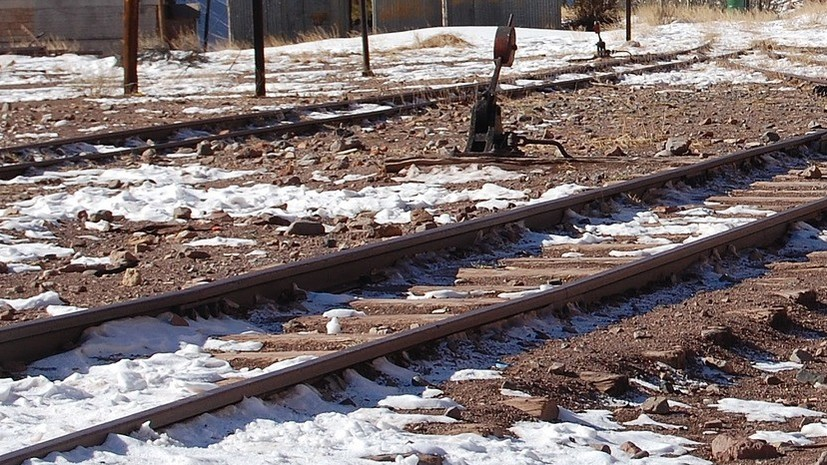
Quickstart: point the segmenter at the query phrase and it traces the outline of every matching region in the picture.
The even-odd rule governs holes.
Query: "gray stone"
[[[822,177],[822,173],[817,166],[813,165],[805,169],[800,172],[799,176],[808,179],[819,179]]]
[[[644,458],[649,456],[649,453],[643,450],[637,445],[630,441],[626,441],[620,445],[620,449],[630,455],[634,459]]]
[[[172,218],[178,219],[189,220],[192,215],[192,210],[187,207],[176,207],[173,211]]]
[[[285,226],[289,226],[292,222],[287,218],[277,215],[270,213],[262,213],[255,222],[255,224],[265,225]]]
[[[197,144],[196,151],[197,155],[202,156],[208,156],[214,154],[214,151],[210,142],[208,141],[202,141]]]
[[[363,143],[357,138],[353,137],[347,137],[349,138],[340,139],[333,142],[330,147],[330,150],[334,152],[341,152],[354,149],[360,149],[364,147]]]
[[[737,372],[734,367],[729,361],[721,359],[714,357],[708,356],[702,358],[703,363],[708,366],[718,369],[726,373],[731,374],[736,374]]]
[[[690,150],[689,147],[691,143],[690,139],[686,137],[670,137],[666,142],[663,149],[669,151],[673,155],[679,156],[689,154]]]
[[[286,234],[306,236],[317,236],[324,235],[326,232],[323,224],[315,221],[301,219],[293,222],[287,229]]]
[[[651,397],[647,399],[642,403],[641,407],[641,411],[645,413],[666,414],[670,413],[671,409],[668,402],[668,398],[659,396],[657,397]]]
[[[663,363],[677,369],[682,369],[686,367],[687,359],[687,352],[683,349],[674,349],[670,350],[650,351],[645,351],[640,355],[646,359]]]
[[[112,212],[107,210],[101,210],[93,213],[88,216],[88,221],[93,222],[105,221],[109,222],[113,221],[114,217]]]
[[[130,268],[125,271],[122,280],[122,284],[127,287],[134,287],[139,286],[142,282],[142,278],[140,273],[137,268]]]
[[[0,320],[5,321],[12,321],[14,318],[16,312],[12,306],[4,302],[0,302]]]
[[[795,349],[790,356],[789,360],[796,363],[804,363],[813,361],[815,359],[812,354],[803,349]]]
[[[462,409],[458,407],[454,406],[455,407],[450,407],[446,409],[443,415],[456,420],[461,420],[462,418]]]
[[[824,384],[825,380],[825,375],[814,371],[805,369],[800,369],[796,374],[796,381],[800,383],[809,384],[813,385],[817,383]]]
[[[122,250],[117,250],[112,252],[111,252],[109,256],[111,264],[116,267],[133,267],[139,263],[138,258],[132,253],[128,251]]]
[[[320,159],[318,156],[309,154],[303,157],[296,162],[298,165],[303,166],[310,166],[315,165],[319,163]]]
[[[781,139],[780,135],[776,132],[772,131],[766,131],[766,132],[762,134],[762,140],[770,143],[779,141]]]
[[[611,449],[609,445],[605,444],[591,444],[591,447],[595,450],[611,455]]]
[[[140,157],[143,162],[150,162],[154,161],[157,157],[157,153],[156,149],[152,148],[148,148],[142,152]]]
[[[210,254],[208,252],[201,250],[191,248],[187,248],[184,252],[184,257],[197,260],[200,259],[206,259],[210,258]]]
[[[771,374],[764,377],[764,380],[765,384],[772,386],[782,384],[782,380],[777,376]]]
[[[381,224],[373,227],[373,233],[374,237],[380,238],[384,238],[400,236],[404,233],[403,232],[400,226],[396,224]]]
[[[284,186],[298,186],[302,185],[302,181],[300,177],[295,175],[294,175],[285,179],[281,184]]]
[[[776,292],[776,295],[787,298],[797,304],[803,305],[804,306],[811,310],[817,309],[820,304],[816,291],[812,289],[794,289],[792,290],[787,290]]]
[[[721,346],[728,346],[732,344],[735,338],[731,331],[731,329],[725,326],[715,326],[706,328],[701,331],[701,337]]]
[[[617,395],[625,393],[629,388],[628,377],[618,374],[599,372],[581,372],[578,376],[601,392],[613,395]]]
[[[716,419],[717,420],[712,420],[706,421],[703,425],[703,429],[707,430],[712,429],[721,429],[725,426],[724,425],[722,420]]]
[[[779,455],[777,449],[773,446],[762,440],[745,438],[740,438],[727,434],[719,434],[712,442],[711,446],[713,458],[719,462],[726,462],[738,460],[758,460],[775,458]]]
[[[618,146],[615,146],[613,150],[606,152],[605,155],[607,157],[623,157],[628,155]]]

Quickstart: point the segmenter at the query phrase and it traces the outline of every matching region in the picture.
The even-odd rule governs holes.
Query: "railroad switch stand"
[[[609,58],[613,55],[619,53],[623,53],[627,54],[631,57],[632,53],[624,50],[610,50],[606,48],[606,44],[603,40],[601,36],[601,30],[599,22],[595,22],[593,26],[593,31],[597,34],[598,38],[598,42],[596,44],[597,49],[596,53],[593,58],[575,60],[578,61],[587,61],[592,59],[605,58]]]
[[[500,73],[503,66],[510,67],[513,63],[516,47],[516,35],[513,23],[513,16],[509,16],[508,26],[498,26],[494,42],[494,54],[495,69],[488,86],[473,106],[466,150],[457,154],[459,156],[469,156],[490,155],[508,157],[524,155],[519,146],[530,144],[544,144],[556,146],[564,157],[570,158],[561,144],[557,141],[549,139],[531,139],[513,132],[503,130],[502,117],[502,110],[497,101],[497,90]]]
[[[611,55],[612,51],[606,49],[606,44],[602,39],[600,33],[601,31],[599,22],[595,22],[593,28],[594,32],[598,35],[598,42],[596,43],[597,49],[596,57],[601,58],[606,58]]]

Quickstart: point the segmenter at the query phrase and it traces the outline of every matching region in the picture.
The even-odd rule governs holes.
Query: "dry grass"
[[[18,41],[11,44],[11,47],[18,47],[22,48],[35,47],[41,47],[51,53],[78,52],[80,48],[79,44],[75,41],[49,36],[42,37],[34,38],[30,41]]]
[[[265,47],[278,47],[298,43],[318,41],[336,38],[341,38],[342,36],[336,28],[329,29],[317,27],[312,30],[301,33],[294,39],[289,39],[282,36],[269,36],[265,37]]]
[[[342,36],[336,28],[332,28],[330,29],[317,27],[310,31],[304,32],[299,34],[296,41],[297,43],[305,42],[309,42],[325,40],[335,38],[341,38]]]
[[[196,51],[200,51],[202,48],[202,40],[195,31],[184,33],[180,33],[175,37],[170,40],[170,47],[175,50]]]
[[[462,38],[452,34],[442,33],[443,34],[438,34],[422,41],[417,35],[416,40],[416,45],[420,48],[436,48],[443,47],[466,48],[471,46],[471,44]]]
[[[435,35],[423,40],[417,33],[414,37],[414,42],[411,46],[406,46],[395,49],[394,51],[415,50],[430,48],[448,47],[461,48],[466,48],[471,46],[471,44],[460,37],[453,34],[443,33]]]
[[[172,38],[167,42],[163,40],[158,34],[150,33],[142,33],[139,37],[139,51],[149,51],[166,52],[172,50],[199,52],[202,51],[202,41],[194,31],[192,32],[182,33]]]
[[[692,6],[668,4],[655,1],[641,4],[636,7],[635,15],[638,21],[645,24],[654,25],[668,24],[673,22],[696,23],[724,21],[763,22],[778,19],[778,14],[772,11],[744,10],[733,10],[703,5]]]
[[[801,6],[793,10],[788,13],[790,16],[806,18],[806,25],[811,26],[818,26],[822,27],[827,21],[827,2],[821,1],[807,0]]]

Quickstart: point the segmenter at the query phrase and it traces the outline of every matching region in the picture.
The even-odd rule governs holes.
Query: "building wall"
[[[442,0],[373,0],[373,32],[389,32],[438,26],[442,26]]]
[[[276,36],[291,39],[305,33],[311,33],[318,30],[337,37],[346,37],[350,28],[350,0],[264,0],[265,36]],[[230,40],[252,43],[253,35],[252,12],[252,0],[228,0],[229,12],[228,18],[229,30],[229,36]]]
[[[542,28],[557,29],[561,27],[561,7],[564,0],[447,0],[447,26],[490,26],[505,25],[510,14],[514,15],[514,24],[519,27]],[[373,24],[375,32],[388,32],[442,25],[442,0],[374,0]]]
[[[44,39],[48,37],[74,42],[82,52],[118,53],[122,48],[123,26],[123,0],[3,0],[0,4],[0,47],[27,46],[37,46],[37,38]],[[144,33],[153,34],[157,32],[157,16],[158,0],[141,0],[140,30]]]

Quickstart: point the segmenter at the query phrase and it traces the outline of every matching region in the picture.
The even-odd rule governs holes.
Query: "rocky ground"
[[[605,404],[603,388],[579,375],[588,371],[678,383],[682,373],[721,363],[732,382],[690,389],[686,392],[656,392],[632,385],[645,396],[663,396],[691,407],[653,407],[652,418],[687,428],[677,433],[707,444],[719,433],[749,434],[758,429],[797,430],[801,417],[780,425],[745,422],[743,415],[725,414],[703,406],[722,397],[771,400],[827,411],[821,389],[794,380],[795,372],[782,372],[772,379],[749,365],[751,354],[744,346],[786,360],[798,348],[814,357],[807,365],[818,373],[825,361],[821,342],[827,323],[822,317],[827,297],[821,274],[811,272],[776,277],[776,270],[720,291],[701,292],[678,304],[659,305],[644,315],[509,360],[508,382],[536,396],[544,396],[569,409],[596,408]],[[508,167],[524,174],[519,180],[498,183],[504,186],[529,190],[534,198],[555,185],[573,183],[596,186],[727,153],[773,140],[802,134],[812,127],[827,126],[827,101],[791,81],[767,85],[722,85],[700,90],[674,87],[637,89],[608,85],[501,100],[506,129],[526,129],[531,137],[554,136],[576,160],[534,166]],[[20,299],[50,288],[71,305],[91,307],[177,289],[291,261],[316,256],[428,227],[431,220],[429,213],[420,211],[415,222],[396,228],[379,227],[367,213],[356,218],[309,218],[309,222],[335,226],[333,233],[304,235],[286,232],[281,218],[233,218],[220,212],[204,219],[189,219],[186,211],[179,211],[179,220],[164,225],[129,222],[117,217],[110,218],[116,228],[91,234],[81,223],[92,214],[109,218],[110,212],[89,211],[50,227],[62,245],[92,256],[114,256],[116,264],[103,270],[69,266],[68,259],[52,258],[41,260],[42,273],[0,274],[0,297]],[[249,179],[255,182],[281,184],[302,183],[314,189],[328,189],[328,183],[312,179],[317,170],[333,181],[349,174],[371,174],[370,178],[347,185],[351,189],[396,183],[385,169],[386,160],[418,156],[439,157],[452,147],[463,148],[469,123],[467,103],[424,110],[418,114],[270,140],[216,142],[199,162],[219,168],[263,170]],[[6,137],[47,130],[63,137],[78,134],[82,129],[103,124],[113,127],[155,124],[193,118],[181,112],[186,103],[153,103],[142,110],[76,100],[14,104],[3,109],[0,119]],[[511,420],[527,414],[500,405],[499,382],[449,385],[446,393],[471,408],[466,414],[472,419],[498,414],[501,422],[486,420],[487,428],[506,427]],[[255,239],[267,255],[250,257],[235,248],[213,247],[206,251],[182,247],[183,241],[217,236]],[[813,464],[822,451],[781,449],[785,455],[763,463]],[[47,184],[25,189],[13,185],[0,185],[0,196],[8,203],[46,192]],[[132,166],[147,162],[166,164],[183,163],[162,154],[106,161],[104,166]],[[461,220],[487,214],[468,204],[455,204],[440,208]],[[681,137],[689,141],[688,152],[680,155],[661,153],[667,139]],[[560,155],[545,146],[527,147],[529,154],[557,160]],[[616,416],[619,421],[633,420],[641,412],[636,408],[617,408]],[[3,317],[7,325],[43,315],[13,312]],[[753,318],[751,309],[775,309],[781,315]],[[357,149],[340,152],[342,139],[358,139]],[[245,109],[263,103],[259,99],[230,102]],[[710,446],[700,445],[698,455],[712,458]],[[802,289],[811,291],[805,299],[787,292]],[[216,101],[214,107],[231,103]]]

